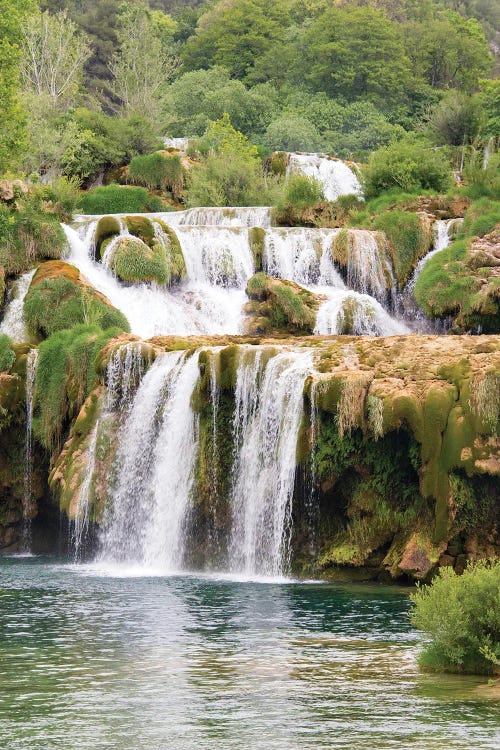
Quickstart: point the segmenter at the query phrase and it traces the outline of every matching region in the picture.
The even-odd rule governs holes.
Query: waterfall
[[[157,214],[164,222],[172,226],[207,226],[246,227],[261,227],[265,228],[271,226],[271,207],[198,207],[182,211]]]
[[[6,334],[16,343],[24,342],[29,339],[29,335],[27,331],[23,311],[23,306],[24,300],[29,288],[36,269],[34,269],[22,275],[13,283],[8,296],[8,302],[2,322],[0,324],[0,333]]]
[[[208,270],[196,255],[196,245],[189,241],[188,233],[178,229],[187,256],[186,260],[196,278],[189,278],[175,288],[170,289],[153,284],[139,283],[130,285],[120,282],[103,264],[95,261],[94,238],[97,222],[93,219],[76,229],[63,225],[68,240],[69,250],[66,260],[77,267],[93,286],[107,297],[113,305],[127,316],[132,332],[144,338],[149,338],[156,335],[235,334],[242,332],[242,307],[246,300],[244,289],[247,274],[251,275],[254,268],[249,265],[251,256],[247,238],[244,261],[236,255],[236,275],[231,282],[242,285],[229,288],[210,283],[217,280],[217,267],[210,268],[211,250],[208,246],[207,257]],[[231,250],[226,251],[226,257],[230,256]],[[216,232],[215,228],[206,232]],[[219,272],[220,280],[224,274]]]
[[[316,178],[322,185],[326,200],[334,201],[340,196],[348,194],[354,194],[361,196],[361,185],[353,169],[341,160],[329,158],[325,155],[314,153],[306,154],[290,153],[287,168],[287,176],[294,174],[300,174]]]
[[[97,440],[100,423],[98,419],[91,434],[88,450],[89,459],[84,478],[78,493],[73,521],[71,529],[71,538],[70,540],[73,551],[73,556],[75,563],[81,562],[88,534],[90,522],[91,494],[93,477],[95,469]]]
[[[232,499],[233,518],[229,565],[233,572],[250,576],[259,575],[277,577],[285,575],[289,568],[292,505],[296,463],[297,440],[303,412],[303,394],[304,382],[312,367],[312,353],[307,351],[284,351],[272,357],[263,365],[259,351],[243,349],[237,375],[234,427],[236,457],[234,469]]]
[[[380,235],[368,230],[357,229],[348,231],[347,246],[347,286],[352,289],[363,294],[370,294],[380,301],[386,301],[388,293],[388,288],[392,287],[395,283],[391,265],[387,256],[385,248],[380,246]]]
[[[277,228],[266,230],[265,237],[263,259],[264,269],[268,275],[291,280],[303,285],[325,284],[343,288],[344,284],[338,272],[335,268],[332,257],[332,247],[334,238],[338,233],[339,229]]]
[[[432,248],[418,263],[413,274],[398,299],[398,307],[402,312],[407,320],[412,321],[413,327],[417,332],[435,332],[437,323],[429,321],[417,304],[414,297],[414,292],[417,280],[419,276],[429,259],[449,246],[452,238],[458,230],[464,220],[460,218],[445,220],[435,220],[433,227],[433,232],[434,238]]]
[[[194,282],[211,286],[244,288],[248,279],[254,274],[254,263],[247,230],[238,228],[211,227],[177,227],[177,234],[182,250],[189,280]]]
[[[118,451],[116,461],[117,479],[106,512],[101,542],[100,560],[138,565],[172,572],[182,566],[185,538],[184,526],[189,509],[198,444],[198,427],[197,418],[191,407],[191,398],[199,376],[198,357],[196,353],[190,356],[184,352],[170,352],[157,359],[147,372],[124,414],[124,420],[118,435]]]
[[[178,150],[185,151],[188,149],[190,139],[185,137],[172,137],[174,138],[165,137],[163,141],[165,148],[170,148]]]
[[[26,398],[26,421],[25,444],[25,467],[23,481],[23,521],[21,547],[23,552],[29,552],[31,547],[31,518],[33,498],[32,487],[33,465],[34,458],[33,453],[33,436],[32,429],[35,382],[39,351],[35,348],[29,351],[26,360]]]
[[[321,292],[329,298],[321,304],[317,314],[315,333],[322,335],[347,334],[354,335],[389,336],[406,334],[410,332],[409,328],[403,323],[392,317],[377,300],[368,295],[349,290],[329,289],[325,287]]]

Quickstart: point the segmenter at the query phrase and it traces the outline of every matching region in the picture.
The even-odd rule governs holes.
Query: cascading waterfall
[[[160,335],[221,334],[225,333],[234,334],[241,333],[242,307],[245,300],[244,287],[227,288],[211,283],[210,275],[204,270],[203,264],[195,260],[196,245],[189,241],[190,234],[179,232],[188,261],[193,256],[192,267],[199,274],[198,281],[189,279],[174,290],[147,283],[129,285],[123,284],[101,263],[95,261],[94,238],[97,222],[92,220],[76,230],[67,226],[63,226],[69,245],[67,261],[75,265],[94,287],[108,298],[128,319],[132,332],[144,338]],[[246,257],[251,256],[247,237],[246,239]],[[206,231],[215,233],[219,230],[214,228]],[[241,234],[247,234],[246,230],[241,230]],[[215,240],[214,247],[218,244]]]
[[[329,158],[328,156],[316,153],[291,153],[288,160],[287,171],[287,176],[294,174],[301,174],[315,178],[322,184],[326,200],[334,201],[340,196],[348,194],[354,194],[361,196],[362,192],[360,182],[353,169],[347,164],[341,160]]]
[[[347,287],[364,294],[370,294],[380,301],[386,301],[388,288],[394,286],[395,282],[393,277],[392,268],[387,256],[385,247],[380,246],[380,236],[372,231],[357,229],[348,231],[347,266]]]
[[[25,467],[23,485],[23,521],[21,545],[23,552],[29,552],[31,548],[31,517],[33,497],[32,485],[33,471],[33,434],[32,430],[36,372],[39,353],[37,347],[29,351],[26,361],[26,421],[25,444]]]
[[[295,476],[297,441],[303,410],[303,391],[305,379],[312,369],[312,354],[307,351],[284,351],[271,357],[263,365],[262,354],[253,350],[243,350],[238,368],[235,398],[236,402],[234,424],[235,448],[237,452],[234,470],[232,498],[233,519],[229,561],[230,571],[252,577],[256,575],[277,577],[286,575],[289,566],[292,502]]]
[[[101,541],[101,560],[170,571],[178,569],[182,566],[185,538],[185,524],[190,502],[198,444],[198,429],[197,418],[191,407],[191,399],[199,374],[198,357],[196,353],[190,356],[184,352],[171,352],[159,357],[149,369],[124,413],[124,420],[118,436],[118,452],[116,462],[116,485],[108,505]]]
[[[34,269],[19,277],[13,284],[9,293],[7,306],[2,320],[0,324],[0,333],[8,335],[15,343],[29,341],[29,335],[27,331],[23,311],[24,299],[28,291],[36,269]]]
[[[326,335],[348,333],[379,336],[409,333],[408,326],[392,317],[384,308],[379,300],[385,301],[388,296],[387,286],[393,283],[392,267],[384,251],[379,247],[377,234],[363,230],[350,230],[347,260],[347,287],[336,267],[333,258],[333,242],[341,230],[335,229],[309,229],[305,228],[283,229],[268,229],[265,235],[263,259],[264,269],[269,275],[295,281],[327,299],[323,302],[318,310],[315,333]],[[367,290],[372,291],[378,299],[368,295]]]
[[[344,288],[344,284],[340,275],[335,267],[332,256],[332,247],[335,236],[339,233],[339,229],[274,228],[266,231],[264,243],[263,263],[264,269],[268,275],[294,281],[300,284],[309,286],[318,285],[328,285]]]
[[[412,276],[398,299],[398,306],[404,315],[406,319],[411,320],[415,329],[421,332],[431,331],[436,327],[425,316],[423,312],[416,303],[414,296],[414,292],[417,280],[429,259],[449,246],[453,236],[457,233],[463,221],[462,217],[448,220],[437,220],[434,222],[433,229],[434,240],[432,249],[419,261]]]
[[[265,228],[271,226],[271,207],[198,207],[182,211],[157,214],[164,222],[172,226],[204,226],[247,227],[261,227]]]
[[[92,482],[95,470],[97,441],[100,423],[98,419],[91,434],[90,442],[88,450],[89,459],[83,482],[79,490],[75,509],[74,520],[71,525],[70,530],[70,542],[73,553],[73,558],[76,563],[81,562],[83,555],[85,543],[89,532]]]
[[[316,320],[315,333],[322,335],[348,334],[359,335],[384,336],[399,335],[411,332],[406,324],[392,317],[377,300],[370,296],[349,290],[342,290],[323,288],[322,293],[329,298],[322,303],[318,311]]]

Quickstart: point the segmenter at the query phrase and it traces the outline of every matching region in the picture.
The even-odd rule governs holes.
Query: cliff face
[[[214,564],[214,552],[227,546],[231,523],[230,486],[235,455],[232,436],[236,386],[242,353],[252,345],[268,358],[291,348],[312,351],[314,365],[304,384],[302,417],[297,446],[291,549],[292,569],[298,574],[338,578],[425,578],[439,565],[452,565],[462,570],[467,560],[500,554],[498,534],[500,483],[500,456],[498,432],[500,397],[500,342],[494,336],[405,336],[380,339],[365,337],[314,337],[283,339],[223,337],[188,339],[165,337],[142,343],[134,336],[123,336],[108,343],[99,356],[100,379],[71,427],[67,442],[54,464],[49,484],[69,517],[77,515],[79,493],[91,466],[92,480],[90,495],[91,518],[99,524],[113,482],[120,416],[118,407],[104,407],[106,372],[112,358],[125,360],[132,344],[136,353],[134,389],[153,361],[165,352],[189,348],[198,358],[199,380],[190,403],[199,420],[199,450],[195,471],[193,508],[190,517],[190,562],[194,565]],[[213,393],[215,385],[218,393],[215,411]]]

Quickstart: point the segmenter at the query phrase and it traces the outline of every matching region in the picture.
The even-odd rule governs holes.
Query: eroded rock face
[[[91,437],[102,414],[105,374],[110,362],[134,348],[138,369],[144,371],[165,351],[203,349],[199,355],[200,379],[191,405],[200,416],[200,449],[194,495],[197,522],[191,558],[204,562],[212,532],[224,544],[229,532],[228,480],[233,459],[230,430],[241,351],[250,344],[263,346],[269,358],[285,347],[306,347],[314,352],[314,366],[304,388],[304,410],[297,452],[297,472],[304,480],[296,483],[292,559],[295,572],[333,578],[427,579],[439,565],[451,565],[460,571],[469,559],[499,555],[500,442],[497,435],[500,406],[500,341],[495,336],[403,336],[381,339],[366,337],[201,337],[197,338],[157,337],[146,343],[129,334],[110,341],[98,358],[100,382],[82,408],[51,474],[51,485],[68,515],[74,517],[79,492],[89,468]],[[111,422],[98,426],[100,446],[93,469],[92,518],[98,522],[108,498],[114,469],[118,423],[112,415]],[[212,413],[212,372],[220,394],[217,415]],[[207,532],[206,526],[216,513],[217,527]],[[213,453],[214,418],[217,432],[217,455]],[[311,555],[310,534],[315,538],[316,552]],[[314,529],[311,520],[311,497],[314,503]]]

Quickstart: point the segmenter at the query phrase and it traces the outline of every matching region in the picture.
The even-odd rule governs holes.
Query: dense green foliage
[[[129,177],[132,182],[144,185],[150,189],[157,189],[170,190],[179,195],[182,190],[184,175],[181,161],[178,155],[165,155],[157,152],[149,155],[137,156],[132,159],[129,166]]]
[[[380,149],[373,154],[364,173],[365,185],[365,193],[368,198],[378,195],[382,192],[394,188],[407,192],[417,192],[423,190],[433,190],[437,192],[445,192],[450,186],[450,173],[449,162],[442,152],[430,149],[424,144],[402,141]]]
[[[165,250],[157,241],[150,247],[138,238],[122,237],[114,244],[109,266],[119,279],[130,282],[142,282],[155,281],[160,284],[169,283],[170,277]]]
[[[65,246],[65,237],[59,222],[60,218],[66,218],[66,208],[58,201],[61,197],[64,204],[68,205],[57,188],[41,188],[34,193],[26,194],[14,185],[17,199],[9,204],[0,204],[0,266],[3,266],[7,274],[15,274],[25,272],[41,260],[59,258]],[[52,212],[47,212],[44,208],[43,202],[52,199]]]
[[[412,623],[430,636],[431,640],[424,647],[420,660],[421,666],[434,671],[467,672],[472,673],[491,673],[500,662],[500,561],[486,561],[471,564],[460,577],[450,568],[442,568],[430,586],[423,586],[411,597],[415,606],[412,615]]]
[[[138,212],[144,212],[149,210],[149,203],[148,192],[146,188],[138,187],[128,187],[115,184],[98,187],[82,195],[79,208],[84,214],[94,214]]]
[[[119,333],[119,329],[102,330],[96,326],[78,325],[72,329],[58,331],[40,344],[35,383],[35,395],[33,428],[36,436],[45,447],[51,450],[59,446],[66,420],[77,415],[79,410],[93,386],[96,378],[95,364],[96,356],[108,340]]]

